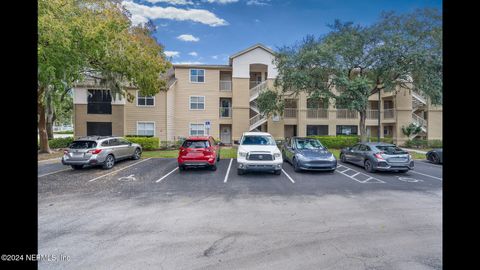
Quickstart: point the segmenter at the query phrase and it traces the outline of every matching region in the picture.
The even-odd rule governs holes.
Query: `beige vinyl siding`
[[[168,90],[166,99],[167,99],[167,112],[166,120],[167,136],[167,140],[170,141],[174,141],[176,137],[175,130],[175,97],[177,89],[176,87],[176,83]]]
[[[112,136],[124,136],[124,105],[112,105],[112,114],[87,114],[87,104],[74,104],[74,138],[82,137],[87,135],[87,122],[112,122]]]
[[[188,137],[189,133],[190,123],[203,123],[208,120],[211,122],[211,128],[208,134],[218,138],[219,136],[219,101],[220,93],[219,89],[220,69],[209,69],[205,68],[205,83],[190,83],[189,74],[189,68],[175,68],[175,77],[178,79],[175,87],[175,128],[175,136],[180,137]],[[205,110],[190,110],[190,96],[205,96]]]
[[[155,122],[155,137],[157,137],[161,140],[166,140],[167,133],[166,126],[166,101],[167,95],[165,91],[160,91],[155,97],[155,106],[137,106],[137,102],[136,98],[133,102],[127,102],[125,106],[126,121],[125,122],[125,135],[137,135],[137,122]],[[129,92],[136,97],[136,90],[129,90]]]

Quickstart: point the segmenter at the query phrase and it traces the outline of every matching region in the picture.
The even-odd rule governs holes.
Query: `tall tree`
[[[321,38],[307,37],[297,45],[280,48],[275,61],[279,75],[274,83],[277,90],[269,90],[261,94],[258,99],[259,109],[265,113],[281,113],[282,96],[289,94],[297,95],[303,91],[312,99],[328,99],[334,101],[337,107],[358,111],[360,118],[359,124],[362,141],[366,141],[366,115],[369,97],[379,91],[397,91],[402,88],[418,91],[426,95],[433,104],[442,104],[442,33],[441,16],[436,9],[421,9],[409,14],[398,15],[392,12],[383,13],[379,21],[370,26],[356,25],[350,22],[344,23],[337,20],[330,26],[331,31]],[[273,95],[276,103],[261,101],[272,100]]]
[[[165,89],[165,82],[161,77],[171,65],[165,59],[163,48],[152,36],[153,28],[148,25],[140,26],[133,26],[128,14],[119,1],[85,0],[39,0],[38,9],[38,112],[39,120],[40,152],[49,152],[46,124],[47,107],[56,104],[48,99],[54,96],[51,92],[64,92],[70,90],[76,81],[83,79],[85,75],[101,77],[103,85],[109,88],[112,92],[113,98],[127,96],[123,86],[125,82],[134,83],[144,95],[153,95]]]

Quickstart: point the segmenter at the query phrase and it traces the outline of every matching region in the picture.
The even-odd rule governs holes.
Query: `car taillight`
[[[68,150],[64,150],[64,153],[65,155],[69,153],[69,151]]]
[[[379,159],[383,160],[384,158],[383,159],[382,154],[384,154],[384,152],[377,152],[379,153],[375,153],[374,156],[378,159]]]
[[[88,152],[92,154],[97,154],[101,152],[103,150],[101,149],[96,149],[88,151]]]

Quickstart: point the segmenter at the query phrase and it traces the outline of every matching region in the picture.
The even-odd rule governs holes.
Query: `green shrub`
[[[64,138],[57,138],[49,140],[49,147],[52,149],[67,148],[74,140],[74,138],[72,137],[66,137]]]
[[[73,130],[69,130],[71,131],[54,131],[54,134],[74,134]]]
[[[126,136],[126,139],[131,142],[136,143],[141,145],[143,150],[154,150],[158,149],[160,145],[160,141],[158,137],[136,137]]]
[[[418,139],[414,139],[412,140],[407,140],[405,143],[405,147],[412,148],[441,148],[443,144],[442,145],[442,140],[430,140]]]
[[[430,146],[428,147],[435,148],[442,148],[443,145],[442,140],[429,140],[428,145]]]
[[[322,144],[328,148],[337,149],[339,149],[352,146],[360,141],[360,137],[355,135],[350,136],[344,135],[340,135],[342,136],[309,136],[310,138],[314,138],[319,140]]]

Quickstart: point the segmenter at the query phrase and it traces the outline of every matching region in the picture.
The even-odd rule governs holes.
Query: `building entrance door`
[[[223,125],[221,127],[221,131],[220,138],[222,143],[227,144],[231,144],[231,126],[227,126]]]

